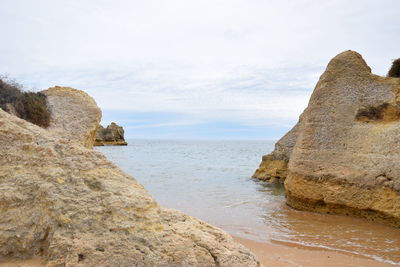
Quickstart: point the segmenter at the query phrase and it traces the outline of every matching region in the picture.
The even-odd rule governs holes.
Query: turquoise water
[[[261,160],[261,156],[271,151],[274,145],[274,141],[178,141],[156,140],[128,140],[130,146],[108,146],[96,148],[123,170],[137,179],[162,206],[179,210],[217,226],[237,236],[265,242],[287,243],[333,250],[367,256],[375,259],[400,265],[400,229],[374,224],[353,218],[296,211],[285,205],[284,188],[280,185],[273,185],[252,179],[251,176]]]

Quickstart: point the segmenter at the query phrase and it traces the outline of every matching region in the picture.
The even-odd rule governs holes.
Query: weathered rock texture
[[[42,91],[47,97],[48,106],[50,110],[51,116],[50,126],[47,128],[51,131],[54,131],[68,139],[83,145],[88,148],[92,148],[95,139],[96,131],[101,118],[101,112],[93,98],[86,93],[82,91],[67,87],[62,87],[56,86],[43,91]]]
[[[124,138],[124,131],[123,127],[117,125],[117,124],[113,122],[106,128],[105,128],[101,125],[99,125],[99,126],[96,133],[96,137],[95,141],[94,146],[115,145],[127,145],[127,143]]]
[[[47,266],[247,266],[258,266],[258,261],[246,248],[234,242],[230,236],[221,230],[177,211],[162,209],[140,184],[117,168],[100,153],[80,145],[88,142],[76,142],[76,140],[87,140],[92,127],[85,127],[85,132],[67,123],[65,130],[71,129],[84,136],[72,138],[68,135],[60,135],[58,130],[53,131],[44,129],[0,110],[0,257],[17,258],[35,258],[39,256],[46,262]],[[60,110],[55,103],[59,103],[72,112],[79,104],[78,97],[68,97],[79,93],[71,89],[71,94],[61,93],[57,88],[47,91],[55,115],[54,125],[63,125]],[[79,115],[83,116],[88,114],[80,113],[76,116],[67,112],[65,118],[84,121]],[[93,115],[91,125],[97,120],[97,110],[91,106],[87,111]],[[67,99],[72,99],[73,106],[67,105]],[[82,104],[87,105],[86,100],[81,100]],[[67,96],[64,101],[62,95]]]
[[[297,124],[276,143],[274,151],[269,154],[262,157],[262,161],[259,167],[251,177],[271,182],[276,182],[283,183],[287,175],[288,163],[294,146],[297,138],[298,128],[300,121]]]
[[[345,51],[331,60],[316,86],[298,128],[297,139],[289,160],[288,172],[285,184],[287,203],[294,208],[320,212],[353,215],[399,227],[400,225],[400,78],[386,78],[371,74],[371,70],[359,54],[352,51]]]

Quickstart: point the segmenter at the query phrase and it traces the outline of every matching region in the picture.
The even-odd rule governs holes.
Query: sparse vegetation
[[[48,127],[50,119],[50,113],[47,106],[46,97],[43,93],[27,92],[22,91],[22,86],[14,81],[6,81],[5,78],[0,78],[0,108],[7,112],[15,115],[30,122],[43,127]]]
[[[373,106],[361,108],[358,112],[356,116],[357,121],[368,122],[386,122],[399,121],[400,119],[400,105],[394,104],[384,103],[377,106]]]
[[[372,106],[365,108],[360,109],[356,115],[356,119],[362,121],[378,121],[383,119],[383,114],[385,109],[387,109],[388,105],[389,104],[385,103],[378,106]]]
[[[395,60],[394,60],[390,69],[387,75],[389,77],[400,77],[400,58]]]

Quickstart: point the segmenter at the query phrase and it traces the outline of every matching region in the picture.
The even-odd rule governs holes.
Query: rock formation
[[[234,242],[230,236],[221,230],[177,211],[161,208],[140,184],[117,168],[100,153],[86,147],[90,146],[89,138],[92,134],[93,126],[98,122],[100,113],[85,93],[71,89],[52,88],[44,92],[48,95],[53,117],[52,130],[44,129],[0,110],[0,258],[41,258],[49,266],[259,266],[258,261],[246,248]],[[72,134],[61,134],[60,129],[71,130]]]
[[[400,157],[400,79],[382,77],[372,74],[371,70],[359,54],[352,51],[345,51],[331,60],[316,86],[306,109],[302,115],[300,123],[296,126],[297,138],[290,156],[285,184],[287,204],[297,209],[357,216],[395,226],[400,227]]]
[[[101,112],[93,98],[92,98],[86,93],[82,91],[67,87],[62,87],[56,86],[43,91],[42,92],[47,96],[47,100],[51,115],[50,126],[47,128],[52,131],[58,132],[59,135],[63,135],[68,139],[83,145],[88,148],[92,148],[94,141],[97,127],[98,127],[101,117]]]
[[[269,154],[262,157],[262,161],[259,167],[251,177],[271,182],[276,182],[283,183],[287,175],[288,162],[297,138],[298,128],[299,122],[276,143],[274,151]]]
[[[95,141],[94,146],[115,145],[127,145],[127,143],[124,138],[124,131],[123,127],[117,125],[117,124],[113,122],[106,128],[105,128],[101,125],[100,124],[96,132],[96,137]]]

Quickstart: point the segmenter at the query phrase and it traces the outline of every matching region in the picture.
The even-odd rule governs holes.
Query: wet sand
[[[234,240],[250,249],[257,257],[261,263],[265,266],[284,267],[291,266],[322,267],[320,266],[329,267],[357,266],[368,267],[373,267],[396,266],[391,264],[375,261],[375,260],[360,256],[355,256],[342,253],[315,248],[309,248],[309,249],[297,247],[293,245],[281,245],[269,243],[263,243],[238,237],[234,237]]]

